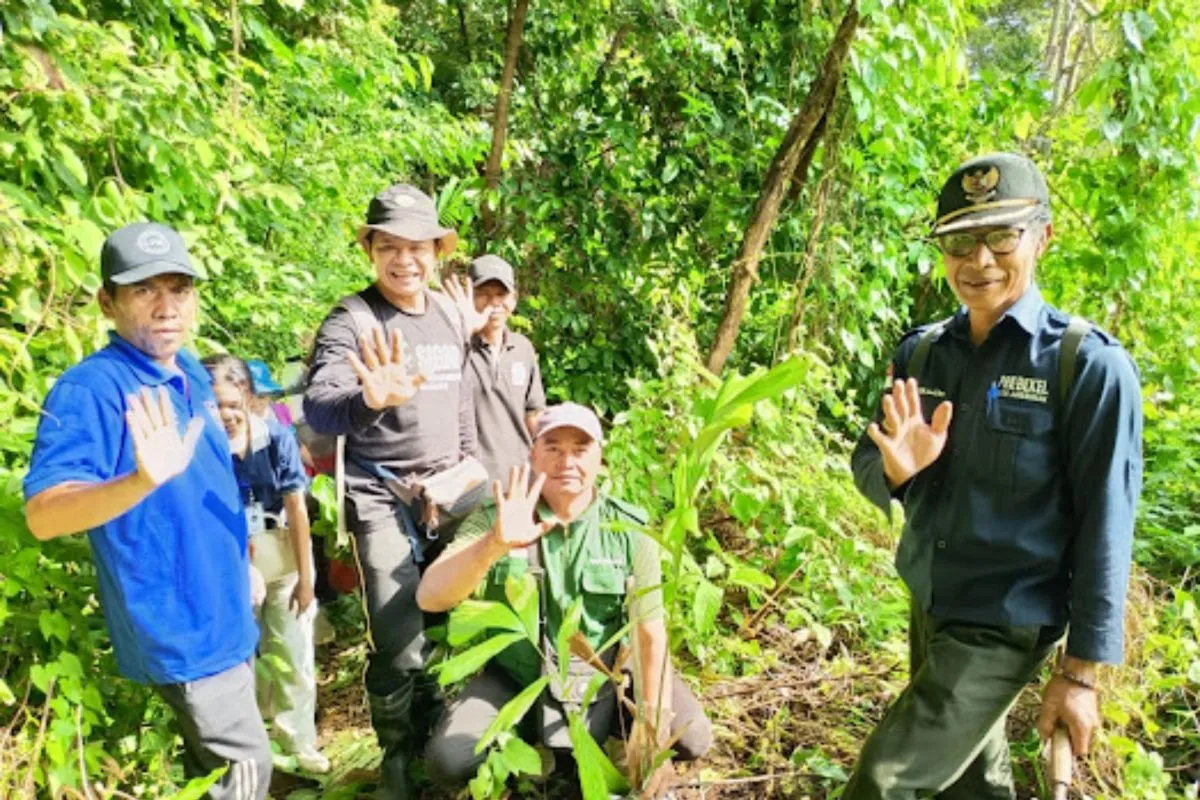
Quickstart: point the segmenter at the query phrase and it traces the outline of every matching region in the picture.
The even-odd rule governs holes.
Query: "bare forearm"
[[[449,610],[470,596],[496,562],[507,553],[507,548],[489,533],[456,552],[443,556],[430,566],[419,584],[416,597],[419,608],[427,612],[440,612]]]
[[[297,492],[284,496],[284,503],[291,542],[301,582],[308,584],[313,583],[313,574],[311,552],[311,530],[303,493]]]
[[[100,483],[70,482],[49,488],[31,498],[25,508],[28,527],[35,537],[42,541],[95,528],[120,516],[141,502],[155,487],[137,471]]]
[[[672,676],[668,653],[665,625],[661,618],[637,625],[639,669],[643,706],[656,728],[666,732],[672,713],[672,693],[665,688],[671,685]]]

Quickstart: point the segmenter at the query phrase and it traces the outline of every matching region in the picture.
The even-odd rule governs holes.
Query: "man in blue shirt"
[[[1035,267],[1052,234],[1047,187],[1035,165],[1023,156],[999,153],[968,160],[951,176],[941,191],[933,234],[941,245],[948,282],[963,306],[954,317],[911,333],[901,342],[888,370],[895,382],[851,457],[856,482],[862,493],[887,512],[894,498],[905,507],[906,522],[895,562],[911,593],[910,683],[866,742],[843,800],[897,800],[921,797],[1014,798],[1005,722],[1008,710],[1068,628],[1065,655],[1044,690],[1038,728],[1043,739],[1065,726],[1077,756],[1086,754],[1099,717],[1096,683],[1097,664],[1121,662],[1123,654],[1123,611],[1131,559],[1133,524],[1141,483],[1141,397],[1136,367],[1113,337],[1046,304],[1033,280]]]
[[[182,347],[196,316],[195,274],[181,236],[171,228],[153,223],[134,223],[111,234],[102,250],[99,303],[116,328],[107,346],[62,374],[47,397],[24,487],[28,527],[41,541],[87,530],[97,570],[100,593],[119,671],[126,677],[153,686],[176,711],[185,744],[184,767],[188,777],[203,776],[224,765],[229,769],[209,791],[213,800],[260,800],[267,795],[272,755],[256,702],[252,659],[258,635],[249,600],[247,529],[226,435],[219,420],[207,371]]]

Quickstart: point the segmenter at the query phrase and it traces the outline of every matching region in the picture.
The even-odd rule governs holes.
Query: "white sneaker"
[[[313,746],[308,746],[294,754],[298,766],[307,772],[318,774],[323,774],[329,772],[331,765],[329,760]]]

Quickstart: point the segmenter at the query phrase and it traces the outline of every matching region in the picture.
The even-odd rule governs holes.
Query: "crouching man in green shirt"
[[[417,590],[417,603],[427,612],[447,611],[480,589],[487,599],[503,598],[506,577],[542,571],[544,641],[554,642],[564,615],[577,598],[583,597],[580,630],[597,652],[631,619],[636,689],[648,714],[659,708],[659,746],[676,739],[672,747],[679,761],[701,757],[712,743],[711,725],[694,695],[671,669],[661,595],[661,565],[657,543],[637,530],[648,518],[644,511],[596,490],[596,478],[601,465],[602,432],[596,415],[585,407],[569,403],[548,408],[539,418],[528,466],[513,468],[507,493],[494,481],[495,504],[486,505],[462,523],[455,541],[427,570]],[[505,704],[544,673],[540,659],[530,643],[524,641],[506,650],[466,686],[438,724],[426,751],[427,768],[434,779],[447,785],[469,781],[487,754],[475,755],[475,746]],[[586,677],[561,687],[555,682],[523,722],[519,733],[554,748],[569,747],[563,708],[579,702]],[[600,742],[626,728],[614,692],[602,691],[584,713],[590,732]],[[598,655],[611,668],[616,658],[616,645]],[[588,667],[572,661],[572,673]]]

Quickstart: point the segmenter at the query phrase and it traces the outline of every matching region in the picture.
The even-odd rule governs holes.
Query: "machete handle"
[[[1073,754],[1071,741],[1067,729],[1061,725],[1055,728],[1050,744],[1049,761],[1049,770],[1053,800],[1067,800],[1072,783],[1073,763]]]

